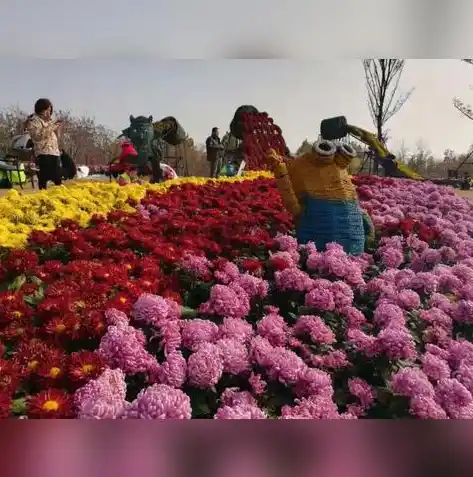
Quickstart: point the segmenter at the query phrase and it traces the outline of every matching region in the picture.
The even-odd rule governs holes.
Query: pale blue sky
[[[153,115],[157,118],[169,115],[176,116],[188,133],[202,143],[213,125],[219,126],[223,132],[227,128],[236,107],[242,104],[255,104],[259,109],[268,111],[280,126],[290,147],[294,150],[305,137],[316,139],[321,118],[344,114],[351,123],[368,128],[373,128],[367,107],[362,62],[355,60],[321,61],[260,60],[157,60],[138,59],[134,60],[1,60],[0,91],[0,105],[17,104],[30,111],[36,98],[42,96],[50,97],[58,108],[71,109],[76,115],[88,114],[117,131],[126,126],[129,114],[140,115]],[[416,86],[411,99],[388,124],[392,140],[391,145],[396,150],[404,139],[406,147],[414,148],[419,139],[439,155],[448,147],[463,152],[473,141],[473,122],[462,117],[452,106],[452,97],[456,94],[473,101],[473,93],[468,86],[473,83],[473,67],[456,60],[409,60],[406,65],[402,87]]]
[[[473,31],[469,26],[473,4],[464,0],[439,1],[369,0],[327,2],[320,0],[294,0],[281,5],[267,0],[252,1],[204,0],[193,2],[158,0],[116,0],[112,2],[85,0],[71,3],[65,0],[2,0],[0,20],[0,107],[15,104],[29,110],[38,96],[50,96],[57,108],[70,109],[76,114],[89,114],[116,131],[125,127],[129,114],[174,115],[197,141],[202,142],[213,125],[226,129],[237,106],[249,103],[269,112],[281,127],[290,147],[294,150],[304,138],[316,139],[321,118],[345,114],[351,123],[372,129],[367,107],[363,73],[360,61],[347,59],[365,56],[440,58],[467,56],[473,42]],[[463,152],[473,141],[473,122],[463,118],[452,106],[452,97],[458,95],[473,102],[473,68],[456,60],[408,60],[403,81],[403,88],[417,87],[411,99],[388,124],[394,150],[402,143],[413,149],[419,139],[440,155],[447,147]],[[221,60],[221,57],[290,57],[296,60]],[[32,58],[57,58],[53,60],[36,60]]]

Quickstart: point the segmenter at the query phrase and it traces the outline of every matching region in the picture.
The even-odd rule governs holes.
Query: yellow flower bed
[[[265,172],[249,172],[243,176],[235,177],[224,177],[217,179],[190,177],[176,179],[157,184],[153,184],[120,186],[116,183],[84,182],[66,186],[54,187],[50,189],[33,194],[23,194],[15,190],[9,191],[4,197],[0,198],[0,248],[20,248],[25,245],[30,234],[33,230],[46,231],[54,230],[62,220],[69,219],[76,221],[82,226],[86,227],[94,214],[106,214],[113,210],[133,211],[127,202],[130,198],[139,201],[145,196],[147,190],[165,193],[172,186],[191,183],[201,185],[210,181],[223,182],[236,182],[244,180],[253,180],[266,177],[271,178],[272,174]]]

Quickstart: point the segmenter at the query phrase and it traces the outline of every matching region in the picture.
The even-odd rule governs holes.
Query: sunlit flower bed
[[[357,258],[347,256],[335,243],[322,252],[310,245],[300,247],[292,236],[292,219],[282,207],[274,181],[266,177],[227,183],[179,184],[164,193],[128,185],[110,195],[132,194],[106,216],[88,216],[86,229],[69,219],[51,232],[33,231],[24,250],[10,250],[0,264],[0,278],[5,290],[0,294],[0,417],[112,419],[177,419],[200,418],[233,419],[343,419],[372,418],[473,419],[473,205],[446,188],[404,180],[355,178],[362,206],[369,212],[379,232],[376,248]]]
[[[12,190],[5,196],[0,199],[0,247],[13,248],[24,247],[32,230],[43,231],[52,231],[64,220],[73,220],[83,227],[87,227],[93,214],[106,214],[113,210],[131,211],[135,210],[129,203],[136,204],[145,196],[147,190],[163,193],[173,186],[184,184],[205,184],[209,179],[193,177],[170,180],[154,185],[147,185],[130,184],[122,188],[118,183],[88,182],[77,183],[68,187],[64,186],[33,194],[22,194],[16,190]],[[222,177],[216,182],[231,182],[271,176],[264,172],[250,172],[243,178],[232,178]]]

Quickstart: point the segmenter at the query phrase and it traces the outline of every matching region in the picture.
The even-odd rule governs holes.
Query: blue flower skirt
[[[328,243],[335,242],[341,245],[348,254],[355,255],[359,255],[364,252],[365,244],[365,233],[363,221],[363,213],[356,201],[317,199],[309,197],[305,199],[303,210],[299,218],[297,229],[297,236],[299,243],[304,244],[310,241],[314,242],[318,250],[323,251]]]

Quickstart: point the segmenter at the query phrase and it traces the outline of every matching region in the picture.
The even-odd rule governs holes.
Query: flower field
[[[187,178],[151,186],[90,183],[23,196],[13,192],[0,199],[0,375],[0,417],[7,418],[151,419],[345,419],[368,418],[473,419],[473,203],[457,196],[452,189],[412,181],[366,177],[354,178],[362,207],[369,213],[377,229],[377,242],[362,257],[349,257],[334,243],[324,251],[296,244],[291,216],[284,210],[272,175],[257,172],[235,179],[208,180]]]

